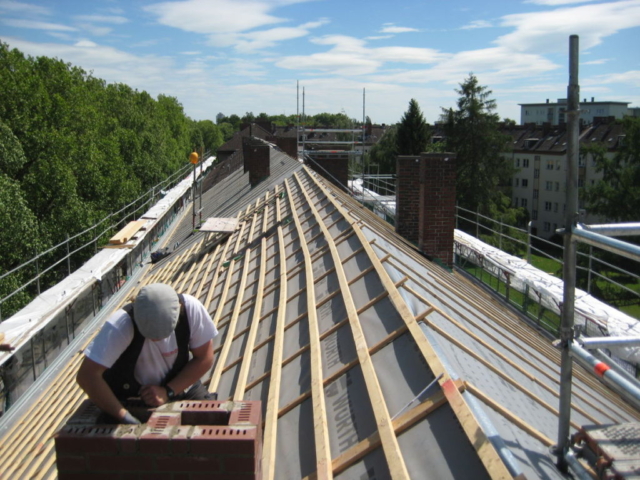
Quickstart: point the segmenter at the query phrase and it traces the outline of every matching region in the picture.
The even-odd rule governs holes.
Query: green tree
[[[379,172],[381,174],[396,174],[396,158],[398,154],[397,137],[397,125],[394,125],[387,128],[381,138],[370,150],[368,156],[368,164],[371,166],[378,166]]]
[[[596,163],[596,172],[602,172],[603,179],[585,190],[584,196],[587,202],[587,208],[591,213],[605,216],[609,219],[622,222],[637,221],[640,210],[640,118],[634,117],[626,117],[622,120],[625,136],[623,142],[612,156],[603,145],[592,145],[584,152],[591,155]]]
[[[496,102],[491,97],[492,92],[484,86],[479,85],[477,78],[471,73],[456,91],[460,96],[457,102],[457,109],[443,109],[442,121],[447,150],[457,153],[457,198],[459,206],[487,214],[493,211],[504,209],[505,202],[503,198],[506,194],[500,188],[510,184],[512,169],[502,156],[508,143],[508,137],[500,132],[499,117],[495,112]]]
[[[397,153],[400,155],[418,155],[426,150],[429,139],[429,134],[428,127],[417,101],[411,98],[408,109],[404,114],[398,126],[396,138],[397,144]]]

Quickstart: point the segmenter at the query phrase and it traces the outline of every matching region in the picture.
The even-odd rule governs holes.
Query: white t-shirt
[[[133,340],[134,332],[133,322],[131,318],[123,309],[119,309],[107,320],[96,337],[85,350],[85,355],[93,361],[107,368],[111,368]],[[142,349],[134,370],[134,376],[141,385],[159,385],[172,367],[177,357],[178,349],[175,331],[168,338],[157,341],[145,339]],[[218,332],[211,318],[203,304],[193,296],[184,293],[184,304],[190,328],[190,337],[189,346],[190,350],[200,347],[216,336]]]

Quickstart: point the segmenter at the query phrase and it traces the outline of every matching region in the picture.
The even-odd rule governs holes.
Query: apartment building
[[[517,207],[522,207],[528,210],[532,223],[532,232],[541,237],[549,239],[554,235],[556,229],[564,227],[564,218],[566,210],[567,130],[563,125],[553,127],[548,125],[542,126],[515,126],[506,132],[513,137],[513,150],[507,155],[515,169],[512,187],[512,204]],[[621,125],[610,123],[582,127],[580,133],[580,144],[584,146],[599,142],[607,147],[608,155],[613,155],[625,137]],[[602,174],[596,171],[595,163],[591,155],[585,155],[579,157],[579,188],[583,188],[594,184],[602,178]],[[589,213],[580,199],[580,222],[588,224],[604,222],[606,219]]]
[[[557,125],[561,125],[567,122],[566,112],[567,108],[567,99],[558,99],[557,102],[550,102],[548,98],[545,103],[520,104],[521,108],[521,125],[533,123],[533,124],[540,125],[547,123],[553,126]],[[630,102],[596,101],[593,96],[589,102],[586,98],[580,103],[580,119],[582,124],[590,124],[597,123],[597,117],[612,117],[619,119],[627,115],[634,115],[636,109],[629,108]]]

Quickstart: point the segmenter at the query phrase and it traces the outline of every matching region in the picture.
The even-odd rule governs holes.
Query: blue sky
[[[366,89],[366,113],[376,123],[398,122],[412,97],[418,100],[428,122],[437,121],[442,108],[455,107],[457,85],[472,71],[493,93],[500,116],[520,120],[520,104],[565,98],[568,79],[568,35],[580,34],[580,81],[582,98],[630,102],[640,107],[640,0],[601,1],[593,0],[497,0],[473,1],[383,0],[196,0],[156,2],[140,0],[64,1],[36,1],[0,0],[0,40],[30,55],[57,57],[80,67],[109,82],[122,82],[156,96],[161,93],[177,97],[192,119],[215,119],[216,113],[296,114],[296,80],[305,88],[306,114],[343,112],[360,120],[363,112],[363,89]]]

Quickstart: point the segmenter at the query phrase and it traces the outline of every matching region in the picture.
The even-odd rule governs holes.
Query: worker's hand
[[[140,391],[140,395],[145,404],[151,407],[157,407],[167,403],[168,399],[166,390],[164,387],[155,385],[143,385]]]
[[[137,418],[132,415],[129,411],[126,411],[126,412],[122,419],[121,418],[121,423],[126,424],[141,424],[141,421]]]

